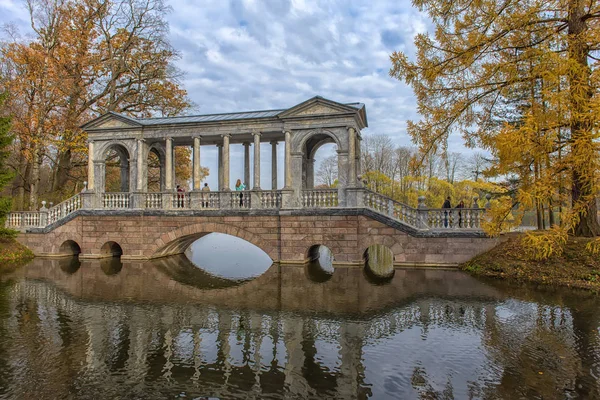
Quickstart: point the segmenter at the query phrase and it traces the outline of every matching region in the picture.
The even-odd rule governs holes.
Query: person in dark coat
[[[450,209],[452,208],[450,200],[451,200],[450,196],[448,196],[444,202],[442,206],[443,209]],[[448,222],[449,224],[448,217],[448,211],[445,211],[444,214],[444,227],[448,227]]]
[[[462,211],[459,209],[461,209],[465,208],[464,201],[461,200],[457,206],[456,207],[456,208],[460,210],[458,212],[459,220],[459,228],[463,227],[462,226]]]

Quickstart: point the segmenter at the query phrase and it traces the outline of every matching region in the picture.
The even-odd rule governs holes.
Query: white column
[[[88,190],[92,192],[95,188],[94,165],[94,142],[92,141],[88,141],[88,175],[87,179],[88,183]]]
[[[173,139],[169,137],[170,138],[166,138],[165,153],[165,190],[170,192],[173,188],[173,173],[174,175],[173,166]]]
[[[349,149],[348,153],[349,171],[348,182],[347,187],[356,187],[356,130],[352,127],[348,127],[349,141]]]
[[[244,182],[245,186],[249,188],[250,186],[250,144],[249,142],[245,142],[243,143],[244,149]]]
[[[278,180],[277,173],[277,147],[278,143],[277,141],[273,141],[271,142],[272,150],[272,161],[271,170],[272,180],[272,190],[276,190],[278,185],[277,178]]]
[[[218,181],[217,190],[219,191],[222,189],[223,185],[223,161],[222,157],[223,153],[223,146],[221,145],[217,145],[218,157],[218,167],[217,165],[218,171]]]
[[[253,133],[254,141],[254,177],[253,184],[254,182],[253,190],[260,190],[260,136],[260,132],[255,132],[257,133]]]
[[[139,192],[143,191],[144,164],[143,149],[143,139],[137,139],[137,179],[136,190]]]
[[[195,135],[193,146],[193,190],[197,191],[201,190],[200,173],[201,169],[200,158],[200,137]]]
[[[285,165],[284,172],[285,182],[284,186],[287,190],[292,188],[292,182],[291,159],[291,131],[285,131],[285,160],[284,167]]]
[[[230,135],[226,133],[223,137],[222,161],[223,163],[223,186],[220,190],[226,190],[226,191],[230,190]]]

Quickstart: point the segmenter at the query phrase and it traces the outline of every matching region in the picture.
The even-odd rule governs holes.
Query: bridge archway
[[[341,149],[340,142],[335,133],[327,130],[317,130],[308,134],[301,143],[302,159],[302,189],[311,189],[317,186],[333,187],[335,182],[338,178],[338,171],[340,170],[339,159],[337,155]],[[315,179],[319,171],[315,161],[317,152],[324,147],[334,147],[336,153],[334,158],[325,158],[321,160],[321,167],[323,170],[323,175],[322,179]]]
[[[80,254],[81,252],[81,248],[78,243],[72,240],[66,240],[60,245],[59,250],[59,254],[64,255],[76,256]]]
[[[237,237],[246,241],[256,246],[262,250],[274,261],[278,261],[279,259],[276,246],[264,240],[257,235],[245,229],[226,224],[216,223],[199,223],[185,226],[163,234],[155,242],[153,247],[149,252],[152,258],[158,258],[178,254],[183,254],[188,247],[194,242],[205,235],[212,233],[221,233]]]
[[[145,169],[146,175],[143,179],[146,182],[147,192],[161,192],[165,190],[165,154],[164,147],[157,143],[151,145],[148,151],[147,160],[147,169]]]
[[[108,241],[101,247],[100,251],[101,255],[102,255],[107,258],[110,257],[120,257],[123,255],[123,251],[121,246],[117,243],[113,241]]]
[[[103,154],[103,162],[105,163],[104,178],[104,192],[130,192],[130,175],[131,171],[130,160],[130,153],[124,145],[117,143],[113,143],[108,145]]]

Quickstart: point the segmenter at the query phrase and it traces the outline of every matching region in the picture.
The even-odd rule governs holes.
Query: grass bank
[[[522,235],[511,235],[507,240],[489,251],[460,266],[461,269],[474,275],[494,278],[568,287],[591,290],[600,293],[600,256],[589,253],[585,248],[590,239],[582,238],[570,238],[567,243],[563,254],[559,256],[552,256],[548,260],[540,261],[532,260],[527,257],[521,242]]]
[[[32,252],[26,247],[13,239],[8,239],[0,238],[0,272],[12,270],[32,259],[34,256]]]

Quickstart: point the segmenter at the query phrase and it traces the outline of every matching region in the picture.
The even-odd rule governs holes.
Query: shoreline
[[[593,239],[587,238],[578,238],[570,237],[565,246],[564,252],[559,256],[552,256],[546,260],[540,261],[528,259],[521,243],[522,234],[508,236],[507,240],[488,251],[459,266],[460,270],[477,277],[483,277],[516,282],[525,282],[556,287],[562,287],[587,290],[600,294],[600,256],[592,254],[586,250],[586,244]]]
[[[23,245],[14,239],[10,239],[0,238],[0,272],[10,272],[32,260],[34,256],[33,252]]]

